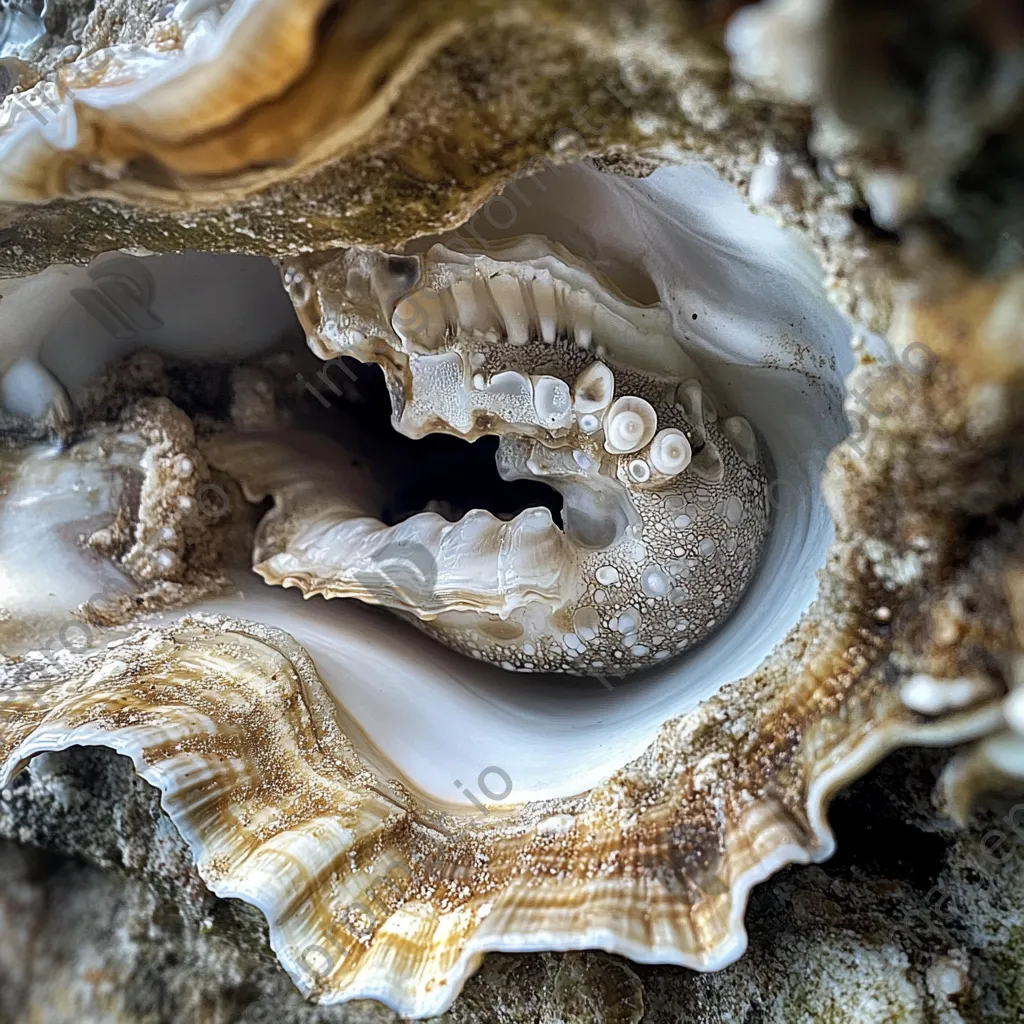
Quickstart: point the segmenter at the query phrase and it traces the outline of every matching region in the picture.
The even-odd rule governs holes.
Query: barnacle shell
[[[577,413],[583,415],[594,414],[604,409],[611,403],[614,393],[614,374],[601,360],[594,360],[577,377],[573,387],[573,406]]]
[[[727,82],[708,47],[680,59],[667,42],[645,108],[598,137],[604,155],[618,144],[664,163],[701,151],[755,200],[809,232],[839,300],[892,346],[870,342],[846,389],[853,435],[844,445],[838,386],[854,366],[844,330],[813,287],[821,268],[781,244],[758,247],[771,226],[741,218],[707,170],[664,167],[642,183],[578,166],[551,173],[535,233],[588,210],[590,253],[613,252],[676,297],[673,307],[620,318],[622,336],[674,392],[645,398],[693,447],[684,476],[714,487],[768,449],[787,491],[743,606],[711,641],[633,685],[542,678],[517,690],[501,672],[443,650],[397,620],[345,602],[299,604],[253,580],[200,606],[218,617],[161,620],[84,657],[5,644],[0,691],[0,747],[8,777],[36,753],[84,742],[125,750],[163,797],[215,891],[252,901],[269,916],[276,952],[303,992],[329,1003],[366,994],[414,1015],[441,1012],[486,950],[600,946],[638,959],[712,970],[743,952],[743,910],[750,887],[784,864],[826,858],[834,846],[824,814],[832,793],[898,744],[979,741],[973,770],[952,772],[955,805],[965,807],[980,784],[1007,780],[1016,757],[996,759],[1018,722],[1012,693],[1022,641],[1000,581],[1020,565],[1020,481],[1009,469],[1021,456],[1021,275],[984,280],[945,267],[936,280],[894,286],[890,248],[847,216],[858,197],[845,182],[826,184],[806,166],[803,114],[721,101]],[[449,341],[440,282],[417,280],[437,237],[544,143],[511,144],[508,125],[433,136],[411,117],[415,136],[382,134],[406,164],[347,134],[351,109],[323,120],[329,132],[273,131],[254,150],[243,144],[249,95],[197,142],[183,113],[184,140],[160,140],[148,79],[137,109],[114,110],[130,130],[121,133],[92,107],[88,88],[73,103],[75,117],[105,129],[56,154],[32,125],[2,165],[18,176],[7,197],[88,191],[205,208],[184,219],[77,206],[92,245],[135,244],[182,249],[181,223],[201,225],[203,243],[287,255],[287,282],[316,347],[386,359],[437,354]],[[260,525],[258,563],[298,574],[290,545],[309,528],[347,529],[374,495],[315,488],[331,467],[316,458],[306,492],[295,460],[274,462],[277,504]],[[89,509],[68,499],[82,480],[100,496],[94,508],[147,529],[152,509],[78,452],[77,477],[56,447],[18,454],[20,492],[3,476],[6,524],[10,493],[33,493],[33,473],[51,472],[45,512],[73,534]],[[564,74],[571,45],[584,70],[633,44],[581,31],[578,11],[540,18],[530,34],[531,10],[496,35],[552,41],[541,76],[568,105],[594,88],[588,74]],[[536,445],[575,429],[563,401],[575,379],[532,364],[494,367],[480,398],[532,397]],[[339,156],[335,207],[281,202],[227,212],[221,203],[328,159]],[[147,495],[191,497],[163,486],[179,445],[207,459],[185,430],[133,446],[119,436],[129,476],[153,468]],[[657,347],[697,298],[707,357],[722,354],[735,374],[720,394],[699,364]],[[246,448],[264,458],[295,435],[249,436],[266,426],[258,415],[208,444],[210,462],[225,465]],[[43,239],[17,259],[44,262],[69,206],[11,215],[16,238]],[[267,101],[250,120],[272,125],[304,91],[292,68],[251,81]],[[588,286],[572,298],[577,349],[597,361],[596,303]],[[630,452],[618,466],[638,494],[662,482],[656,458]],[[70,543],[67,604],[86,598],[96,561]],[[388,601],[427,596],[415,571],[385,579]],[[319,63],[323,83],[381,57],[373,45],[354,60]],[[34,533],[2,532],[27,580]],[[503,53],[491,38],[472,69],[488,85]],[[410,433],[437,428],[437,409],[409,406]],[[286,8],[264,2],[242,27],[264,29]],[[442,238],[446,264],[473,267],[478,257]],[[455,138],[478,140],[489,159],[468,167]],[[535,339],[512,323],[501,352],[525,351]],[[39,402],[18,412],[29,419],[61,392],[43,377]],[[528,264],[536,255],[494,247],[495,263]],[[491,293],[498,309],[515,310],[507,278]],[[558,123],[563,108],[544,106],[536,136]],[[326,138],[334,132],[355,148],[348,163]],[[355,293],[360,318],[331,321]],[[745,267],[773,287],[740,288]],[[826,510],[815,486],[827,451]],[[584,609],[576,609],[577,637],[595,625]],[[935,357],[927,374],[913,369],[921,349]],[[639,394],[615,367],[619,397]],[[234,468],[252,495],[266,482]],[[411,66],[401,58],[389,66],[397,81]],[[420,284],[419,305],[396,308]],[[297,258],[299,248],[347,247]],[[42,168],[58,168],[51,185],[40,187]],[[343,92],[363,104],[374,87]],[[283,162],[253,169],[250,154]],[[420,174],[414,190],[395,166]],[[402,215],[381,212],[382,193]],[[299,3],[286,14],[314,19]]]
[[[651,464],[655,470],[667,476],[673,476],[685,470],[692,458],[692,448],[685,434],[676,428],[668,428],[659,432],[652,441],[650,455]]]
[[[629,454],[639,451],[650,443],[657,428],[657,413],[650,403],[643,399],[632,396],[624,396],[615,400],[605,415],[604,427],[605,435],[605,449],[613,454]]]
[[[414,439],[438,431],[473,440],[490,432],[501,436],[496,462],[504,480],[540,478],[563,495],[564,534],[545,508],[529,508],[508,523],[475,509],[454,525],[429,511],[384,530],[372,502],[349,497],[354,475],[326,483],[333,455],[320,470],[296,453],[217,441],[211,455],[218,467],[241,480],[252,501],[274,495],[275,509],[261,530],[254,566],[268,582],[301,588],[306,595],[354,596],[415,614],[430,633],[464,653],[510,668],[618,675],[659,662],[702,641],[735,607],[756,569],[770,521],[767,475],[748,421],[704,416],[705,400],[687,410],[675,400],[684,380],[704,396],[695,361],[675,342],[669,311],[660,304],[639,305],[558,242],[527,236],[497,241],[484,252],[434,245],[420,258],[352,249],[331,260],[292,261],[283,274],[317,355],[332,361],[346,355],[381,365],[386,375],[396,429]],[[686,429],[703,453],[692,478],[684,473],[691,450]],[[664,429],[653,477],[650,447],[660,421]],[[673,462],[662,449],[673,436],[682,437]],[[316,479],[321,500],[299,500]],[[599,427],[581,418],[605,409]],[[645,395],[628,393],[612,400],[616,386]]]
[[[957,820],[964,822],[969,818],[973,802],[982,794],[993,790],[1020,789],[1024,781],[1024,656],[1017,652],[1006,659],[1008,691],[1003,698],[999,715],[994,720],[989,734],[957,756],[947,766],[942,777],[942,792],[947,806]],[[921,674],[904,683],[903,698],[905,703],[927,715],[935,715],[998,693],[987,678],[975,675],[963,678],[937,678]],[[1007,574],[1006,582],[1015,631],[1024,645],[1024,575],[1019,568]]]

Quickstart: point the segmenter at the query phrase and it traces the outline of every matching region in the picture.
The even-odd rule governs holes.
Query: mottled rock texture
[[[833,812],[841,852],[823,867],[792,867],[755,890],[748,916],[750,946],[743,959],[721,973],[702,975],[676,968],[635,965],[599,952],[523,956],[491,955],[443,1020],[448,1024],[635,1024],[718,1024],[855,1024],[1015,1022],[1024,1015],[1024,982],[1020,948],[1024,927],[1024,804],[990,802],[967,832],[955,829],[933,808],[931,795],[942,757],[928,752],[898,753],[838,800]],[[161,812],[155,791],[134,777],[129,761],[105,752],[79,749],[38,758],[0,804],[0,1023],[251,1024],[358,1024],[398,1019],[375,1003],[320,1008],[304,1003],[270,954],[260,913],[244,904],[211,897],[196,874],[183,844]]]

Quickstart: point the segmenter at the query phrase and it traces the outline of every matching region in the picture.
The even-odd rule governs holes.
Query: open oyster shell
[[[692,69],[658,72],[677,87],[686,129],[664,129],[680,148],[643,154],[664,167],[642,183],[577,165],[530,179],[545,198],[524,210],[516,229],[568,244],[603,274],[626,273],[669,311],[673,338],[695,312],[707,333],[690,337],[707,373],[722,377],[731,402],[760,433],[792,501],[779,501],[758,574],[723,629],[680,661],[621,686],[552,678],[525,681],[443,650],[396,619],[342,601],[301,604],[251,578],[211,598],[208,588],[175,597],[193,616],[168,609],[151,587],[191,564],[202,531],[164,536],[166,506],[142,501],[130,483],[141,475],[188,514],[216,471],[226,494],[232,485],[227,433],[153,432],[134,445],[119,425],[98,463],[72,430],[68,452],[18,446],[5,467],[0,537],[27,579],[26,514],[46,478],[56,495],[46,513],[61,525],[69,589],[40,610],[7,598],[19,626],[4,650],[0,745],[8,778],[39,751],[101,743],[128,754],[162,797],[214,892],[248,899],[268,915],[275,952],[304,993],[329,1002],[370,995],[414,1016],[441,1012],[485,951],[602,947],[640,960],[716,969],[743,952],[743,910],[750,887],[784,864],[828,857],[833,845],[824,814],[831,795],[897,744],[979,741],[991,763],[991,734],[1014,722],[1007,683],[1021,644],[1002,583],[1019,561],[1020,445],[1020,275],[980,281],[949,262],[897,285],[890,242],[873,240],[848,214],[853,198],[800,163],[763,159],[759,107],[728,108],[733,121],[715,149],[715,92],[693,96]],[[351,234],[339,239],[332,213],[322,239],[400,248],[412,235],[443,232],[502,176],[491,168],[444,185],[445,201],[418,206],[387,179],[380,186],[417,228],[372,227],[361,205]],[[671,166],[703,148],[758,200],[804,230],[833,273],[833,292],[891,347],[870,341],[845,389],[852,437],[839,409],[842,380],[854,366],[849,332],[816,287],[821,271],[800,243],[749,211],[708,169]],[[204,165],[139,145],[108,192],[87,170],[84,189],[162,202],[212,203]],[[97,648],[82,654],[38,642],[101,582],[111,551],[130,595],[142,588],[155,619],[99,621],[90,609]],[[95,534],[111,516],[149,552],[180,546],[186,562],[144,571],[115,544],[81,549],[73,537]],[[300,288],[298,305],[317,347],[328,333],[323,287],[344,253],[290,260],[319,282],[315,316]],[[233,222],[221,200],[309,167],[304,154],[259,180],[227,165],[215,208],[196,223]],[[111,236],[164,247],[183,221],[135,213]],[[81,409],[83,393],[59,358],[50,383],[16,413],[26,420],[60,397]],[[0,355],[45,358],[52,323],[21,323],[17,339],[0,343]],[[209,129],[210,153],[235,154],[237,110]],[[239,401],[232,426],[245,434],[281,424]],[[53,209],[11,215],[19,238],[48,228]],[[293,244],[274,237],[276,220],[254,248],[281,255]],[[352,136],[353,164],[331,149],[346,172],[376,150]],[[170,185],[150,181],[143,155],[174,171]],[[963,808],[986,771],[960,773]],[[151,399],[154,376],[137,366],[127,376]],[[84,508],[70,500],[83,482],[102,499]],[[794,141],[780,112],[772,154]],[[63,164],[50,195],[78,190]],[[301,153],[327,154],[303,128]],[[286,217],[316,213],[312,193]],[[193,467],[167,488],[181,456]],[[434,252],[431,237],[404,254]],[[254,4],[271,21],[284,8]],[[232,247],[228,228],[210,248]],[[603,153],[625,136],[603,135]]]

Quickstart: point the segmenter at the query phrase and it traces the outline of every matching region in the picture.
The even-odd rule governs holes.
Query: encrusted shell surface
[[[86,44],[53,55],[36,46],[0,107],[0,200],[38,200],[86,192],[119,196],[164,205],[190,205],[248,192],[334,157],[378,120],[404,82],[450,37],[455,25],[434,17],[425,4],[403,4],[398,17],[382,16],[377,5],[363,2],[347,5],[339,16],[326,20],[330,5],[324,0],[239,0],[228,5],[179,3],[167,6],[154,23],[142,16],[106,24],[98,7],[85,29]]]
[[[708,969],[730,962],[742,949],[741,913],[750,887],[784,862],[824,858],[833,851],[823,807],[842,779],[901,742],[948,742],[992,723],[991,709],[959,714],[940,723],[916,723],[876,679],[831,697],[861,704],[863,713],[845,725],[812,715],[800,724],[808,737],[781,756],[792,790],[778,791],[780,720],[794,691],[773,684],[793,668],[784,659],[724,698],[665,728],[648,754],[584,797],[550,802],[504,815],[453,818],[425,812],[400,784],[384,785],[345,737],[309,657],[286,633],[252,623],[201,617],[162,631],[144,631],[86,660],[62,682],[32,683],[24,671],[1,694],[6,780],[35,753],[78,745],[105,745],[132,757],[141,775],[161,790],[165,808],[194,851],[200,871],[215,893],[251,901],[268,916],[274,950],[304,993],[326,999],[376,997],[408,1014],[429,1015],[446,1007],[483,952],[536,946],[538,929],[552,948],[601,946],[637,959]],[[843,658],[878,655],[877,631],[853,617],[842,624]],[[739,779],[711,770],[754,742],[764,747]],[[810,644],[805,686],[839,654],[831,645]],[[681,789],[654,767],[682,759],[692,784]],[[748,797],[734,803],[738,780]]]
[[[453,523],[430,511],[385,528],[367,487],[338,454],[251,438],[215,439],[208,450],[216,465],[241,481],[251,501],[273,496],[276,507],[261,528],[253,565],[268,583],[299,587],[307,596],[356,597],[416,614],[430,634],[471,656],[510,668],[619,676],[660,662],[697,645],[729,617],[755,574],[771,522],[768,475],[752,429],[741,415],[722,421],[677,401],[682,384],[714,410],[692,358],[677,343],[666,307],[629,301],[557,243],[528,236],[493,244],[484,253],[433,246],[421,259],[361,250],[286,266],[284,276],[316,353],[334,365],[345,355],[383,367],[396,429],[411,438],[442,432],[471,441],[489,433],[501,437],[496,459],[503,480],[541,480],[562,495],[563,531],[546,508],[530,507],[506,522],[479,508]],[[652,452],[659,422],[662,439],[683,438],[675,465]],[[603,419],[592,426],[584,419],[604,405]],[[692,446],[700,452],[692,474],[686,473]],[[589,393],[580,408],[573,389]]]
[[[483,812],[469,801],[441,800],[352,713],[357,692],[380,680],[378,650],[400,659],[391,681],[398,693],[414,693],[434,662],[373,632],[368,611],[343,628],[343,641],[371,654],[340,670],[314,629],[312,610],[275,605],[269,626],[227,618],[197,618],[146,630],[86,657],[12,658],[0,664],[0,747],[10,776],[36,753],[76,744],[102,744],[124,751],[158,789],[214,891],[247,899],[268,914],[277,955],[303,991],[328,1003],[367,994],[415,1015],[445,1008],[485,950],[600,946],[643,960],[708,969],[725,965],[743,949],[742,909],[751,886],[785,863],[825,858],[833,847],[824,812],[834,791],[898,744],[979,741],[950,772],[949,800],[963,814],[977,789],[1020,775],[1016,685],[1022,639],[1015,605],[1020,567],[1021,436],[1021,275],[981,280],[951,265],[897,289],[890,278],[894,243],[873,238],[849,214],[858,201],[854,185],[821,179],[807,166],[803,114],[722,100],[727,80],[714,54],[694,43],[701,61],[676,61],[667,41],[644,91],[646,105],[579,137],[604,155],[649,133],[652,163],[704,151],[758,202],[806,230],[833,276],[835,295],[892,345],[888,359],[867,355],[846,386],[853,435],[831,454],[825,481],[836,532],[813,551],[828,549],[819,587],[813,605],[768,658],[730,676],[732,683],[681,715],[663,713],[657,737],[616,749],[616,769],[565,793],[503,794]],[[533,141],[522,147],[520,132],[452,129],[452,110],[470,123],[476,106],[465,96],[438,112],[444,130],[413,145],[401,130],[359,147],[292,205],[270,184],[292,172],[273,167],[261,183],[227,167],[225,190],[269,187],[267,204],[213,206],[188,218],[62,205],[8,215],[17,273],[54,252],[68,215],[83,227],[82,252],[117,244],[182,249],[183,222],[196,226],[195,245],[285,254],[319,241],[397,246],[415,235],[443,231],[546,143],[594,89],[588,75],[565,75],[538,71],[561,99],[538,104]],[[492,84],[545,32],[559,58],[584,19],[572,9],[570,33],[550,33],[551,19],[479,32],[478,78]],[[169,203],[214,202],[187,162],[169,185],[128,162],[114,187],[72,162],[86,190]],[[602,12],[583,46],[585,66],[620,67],[634,43],[608,44]],[[408,79],[428,104],[452,91],[422,88],[451,66],[442,57]],[[750,451],[744,426],[711,408],[699,414]],[[361,197],[371,181],[395,200],[393,213]],[[689,469],[715,479],[718,463],[694,452]],[[704,397],[683,381],[681,404],[694,416]],[[160,483],[160,462],[189,439],[176,437],[157,455],[152,483]],[[473,138],[479,168],[466,163],[455,138]],[[314,199],[325,181],[341,182],[326,210]],[[231,610],[269,608],[249,591]],[[415,108],[414,100],[398,99],[394,125]],[[74,190],[61,175],[45,196]],[[129,501],[126,519],[148,514]]]
[[[276,952],[303,991],[326,1001],[373,995],[413,1015],[439,1012],[487,949],[602,946],[634,958],[707,969],[725,965],[743,950],[742,911],[749,888],[784,863],[827,857],[833,848],[824,810],[836,788],[897,745],[979,739],[1005,722],[998,680],[942,707],[908,707],[904,683],[927,666],[935,677],[985,676],[987,653],[1016,643],[985,580],[998,549],[986,544],[946,582],[942,551],[910,568],[886,550],[887,530],[901,523],[878,498],[904,445],[946,437],[940,461],[915,463],[919,474],[954,484],[949,494],[909,478],[898,493],[903,515],[915,515],[940,528],[961,516],[950,465],[967,478],[978,472],[976,433],[957,444],[929,411],[955,388],[949,368],[900,392],[904,416],[880,419],[866,434],[867,458],[837,452],[826,483],[839,516],[839,535],[813,608],[782,646],[753,673],[662,728],[648,751],[585,793],[524,802],[491,802],[486,813],[446,808],[380,759],[380,750],[344,711],[353,673],[377,670],[350,657],[334,667],[322,651],[316,662],[334,678],[323,681],[301,646],[278,629],[221,617],[196,619],[144,632],[77,660],[35,669],[33,659],[6,664],[1,733],[8,776],[36,753],[77,744],[106,744],[131,755],[142,775],[158,787],[214,892],[248,899],[268,914]],[[909,645],[903,628],[921,614],[941,617],[971,643]],[[870,370],[872,399],[881,404],[894,369]],[[416,680],[416,656],[391,681],[399,692]],[[509,796],[497,770],[482,782],[498,797]],[[281,607],[280,617],[300,633],[304,620]],[[1006,423],[988,422],[990,448]],[[873,532],[859,540],[853,526]],[[909,323],[924,314],[907,309]]]

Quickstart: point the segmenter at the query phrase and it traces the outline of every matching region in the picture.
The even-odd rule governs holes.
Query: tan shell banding
[[[587,793],[482,815],[439,815],[370,751],[355,726],[328,700],[303,650],[274,628],[211,618],[146,632],[96,653],[78,669],[49,683],[34,677],[33,659],[0,662],[0,751],[7,779],[37,753],[78,744],[106,745],[131,755],[141,775],[163,791],[165,807],[190,844],[213,891],[258,905],[271,922],[274,948],[302,991],[328,1003],[369,995],[416,1016],[442,1012],[486,950],[603,947],[637,959],[714,970],[744,950],[743,910],[750,887],[786,863],[822,859],[834,848],[824,814],[831,795],[897,745],[980,740],[1006,728],[1004,667],[1019,663],[1022,644],[1005,594],[990,583],[1024,562],[1019,527],[963,532],[964,521],[982,522],[1021,502],[1020,482],[1004,469],[1022,456],[1018,363],[1004,334],[990,332],[986,360],[978,362],[956,303],[941,308],[907,297],[895,335],[903,359],[857,370],[850,389],[874,410],[862,436],[834,451],[826,481],[838,533],[812,610],[762,667],[691,712],[665,724],[647,752]],[[937,680],[981,679],[968,701],[934,714],[908,708],[904,683],[924,673]],[[927,374],[907,372],[909,346],[923,343],[922,324],[937,362]],[[984,323],[996,323],[1007,294],[995,289],[981,308]]]
[[[338,5],[325,0],[235,0],[222,14],[210,9],[193,16],[183,3],[166,20],[153,23],[142,40],[113,42],[64,64],[23,91],[9,94],[0,105],[0,200],[33,201],[86,192],[109,193],[150,204],[191,206],[223,201],[291,176],[337,155],[381,118],[403,84],[460,28],[457,21],[437,16],[436,5],[404,2],[382,14],[379,5],[367,0]],[[59,128],[60,145],[52,141]]]
[[[32,660],[0,665],[0,749],[6,781],[36,753],[81,744],[107,745],[132,756],[141,775],[162,790],[164,805],[194,850],[201,872],[216,893],[247,899],[268,915],[275,951],[302,991],[326,1003],[369,995],[413,1016],[441,1013],[486,950],[603,947],[637,959],[713,970],[730,962],[744,950],[743,911],[750,887],[787,863],[825,859],[834,846],[824,815],[831,795],[895,747],[911,743],[946,744],[979,739],[1005,729],[1004,681],[993,669],[993,657],[1018,664],[1022,647],[1004,595],[988,585],[994,574],[1021,560],[1020,536],[993,534],[965,547],[956,527],[966,515],[992,515],[1018,495],[993,466],[1019,454],[1020,415],[1005,401],[1001,419],[969,401],[973,387],[1012,389],[1015,380],[990,371],[978,374],[967,353],[932,338],[943,358],[926,377],[908,373],[900,364],[865,366],[852,383],[877,412],[855,450],[847,444],[834,451],[826,485],[837,519],[837,537],[814,608],[759,670],[663,728],[645,754],[587,793],[489,814],[442,815],[377,760],[361,759],[362,734],[329,699],[303,649],[273,627],[198,617],[164,631],[146,631],[91,656],[78,671],[53,682],[34,681]],[[935,714],[912,710],[903,702],[904,683],[923,672],[935,679],[982,679],[972,699]],[[986,491],[968,487],[978,479],[994,481]],[[910,306],[906,322],[918,323],[918,307]]]
[[[707,154],[737,182],[754,167],[765,135],[803,152],[806,115],[796,109],[767,112],[764,103],[750,99],[738,104],[728,91],[727,61],[717,39],[707,39],[707,11],[701,6],[645,0],[624,11],[620,0],[576,0],[555,5],[542,0],[508,6],[473,0],[440,0],[412,5],[412,17],[433,19],[413,44],[410,56],[420,55],[416,44],[431,41],[436,48],[387,96],[375,121],[334,159],[296,181],[292,167],[257,167],[236,190],[234,178],[180,181],[153,161],[115,162],[96,174],[95,164],[76,165],[73,180],[62,183],[47,169],[45,194],[104,197],[0,210],[0,231],[11,246],[0,246],[0,276],[18,276],[68,258],[57,254],[74,224],[76,251],[83,256],[122,247],[162,253],[195,249],[282,256],[351,243],[400,247],[410,238],[455,227],[472,214],[513,175],[594,153],[655,152],[665,145]],[[19,190],[37,180],[34,169],[18,174]],[[111,48],[121,40],[99,34],[91,44]],[[816,203],[835,190],[807,187]],[[132,205],[117,210],[104,200],[127,197]],[[289,0],[259,0],[270,8],[293,7]],[[0,189],[0,203],[24,193]],[[52,160],[49,148],[25,158]],[[718,117],[718,105],[729,106],[729,118]],[[267,45],[281,34],[263,32]],[[714,114],[704,119],[705,96]],[[404,63],[390,73],[405,75]]]
[[[140,774],[163,792],[163,805],[192,848],[201,874],[216,894],[251,901],[269,918],[273,949],[302,992],[323,1002],[376,997],[405,1015],[428,1016],[444,1011],[487,950],[603,947],[641,961],[668,962],[703,970],[724,967],[744,950],[743,912],[750,887],[788,862],[825,859],[834,847],[823,813],[834,791],[898,744],[950,742],[992,726],[994,709],[986,707],[936,723],[916,724],[878,677],[885,664],[885,630],[850,613],[822,637],[805,625],[760,673],[665,727],[648,753],[585,796],[517,808],[497,824],[425,813],[401,785],[382,782],[344,736],[308,656],[285,633],[263,625],[201,617],[163,631],[145,631],[87,660],[76,677],[49,684],[29,684],[24,667],[8,666],[9,683],[0,690],[0,748],[6,785],[34,754],[79,745],[104,745],[132,757]]]
[[[102,743],[131,753],[141,774],[158,786],[214,889],[264,907],[283,961],[302,989],[329,1003],[367,993],[415,1014],[446,1007],[485,948],[603,945],[635,957],[706,968],[724,965],[743,950],[742,909],[749,886],[789,861],[824,858],[831,848],[823,807],[836,789],[901,742],[944,743],[1006,735],[1008,687],[1016,688],[1023,640],[1000,582],[1024,565],[1020,527],[1022,436],[1022,276],[997,281],[946,281],[938,296],[900,295],[890,338],[902,352],[925,345],[939,360],[924,378],[900,365],[864,367],[855,380],[868,430],[834,454],[827,481],[838,531],[818,604],[766,666],[690,714],[667,724],[649,752],[587,795],[515,811],[485,834],[482,821],[433,817],[361,764],[333,724],[333,713],[301,654],[276,632],[224,622],[177,626],[191,642],[228,634],[227,647],[186,668],[177,658],[175,634],[143,634],[124,649],[103,651],[90,666],[132,661],[136,675],[65,679],[50,687],[31,678],[32,662],[0,662],[0,744],[11,774],[36,752],[77,743]],[[846,215],[859,199],[847,180],[823,182],[807,163],[807,112],[733,99],[722,53],[689,49],[691,5],[635,5],[652,30],[607,33],[622,5],[569,5],[559,35],[545,6],[526,7],[520,24],[477,25],[454,53],[439,49],[402,92],[393,119],[348,159],[293,188],[286,170],[230,171],[219,181],[200,160],[186,194],[158,162],[74,167],[68,180],[29,173],[46,191],[125,195],[168,208],[276,184],[252,201],[177,217],[66,203],[6,215],[1,264],[13,275],[64,252],[71,224],[79,253],[125,245],[158,251],[202,247],[282,254],[352,242],[392,246],[457,223],[573,122],[573,111],[591,103],[595,117],[581,126],[581,150],[640,152],[670,143],[706,157],[746,187],[766,146],[799,176],[798,200],[773,207],[812,236],[839,298],[865,325],[887,333],[893,305],[886,275],[896,244],[878,245]],[[594,88],[596,71],[617,79],[624,60],[648,57],[659,33],[669,40],[640,103],[630,108]],[[924,677],[975,696],[937,714],[906,706],[904,685]],[[985,771],[954,774],[954,805],[965,811],[980,786],[1014,780]],[[399,858],[397,880],[375,884],[374,865],[393,870],[392,850],[424,857],[407,878]],[[248,660],[235,688],[222,686],[241,651]],[[379,838],[361,846],[341,830]]]

